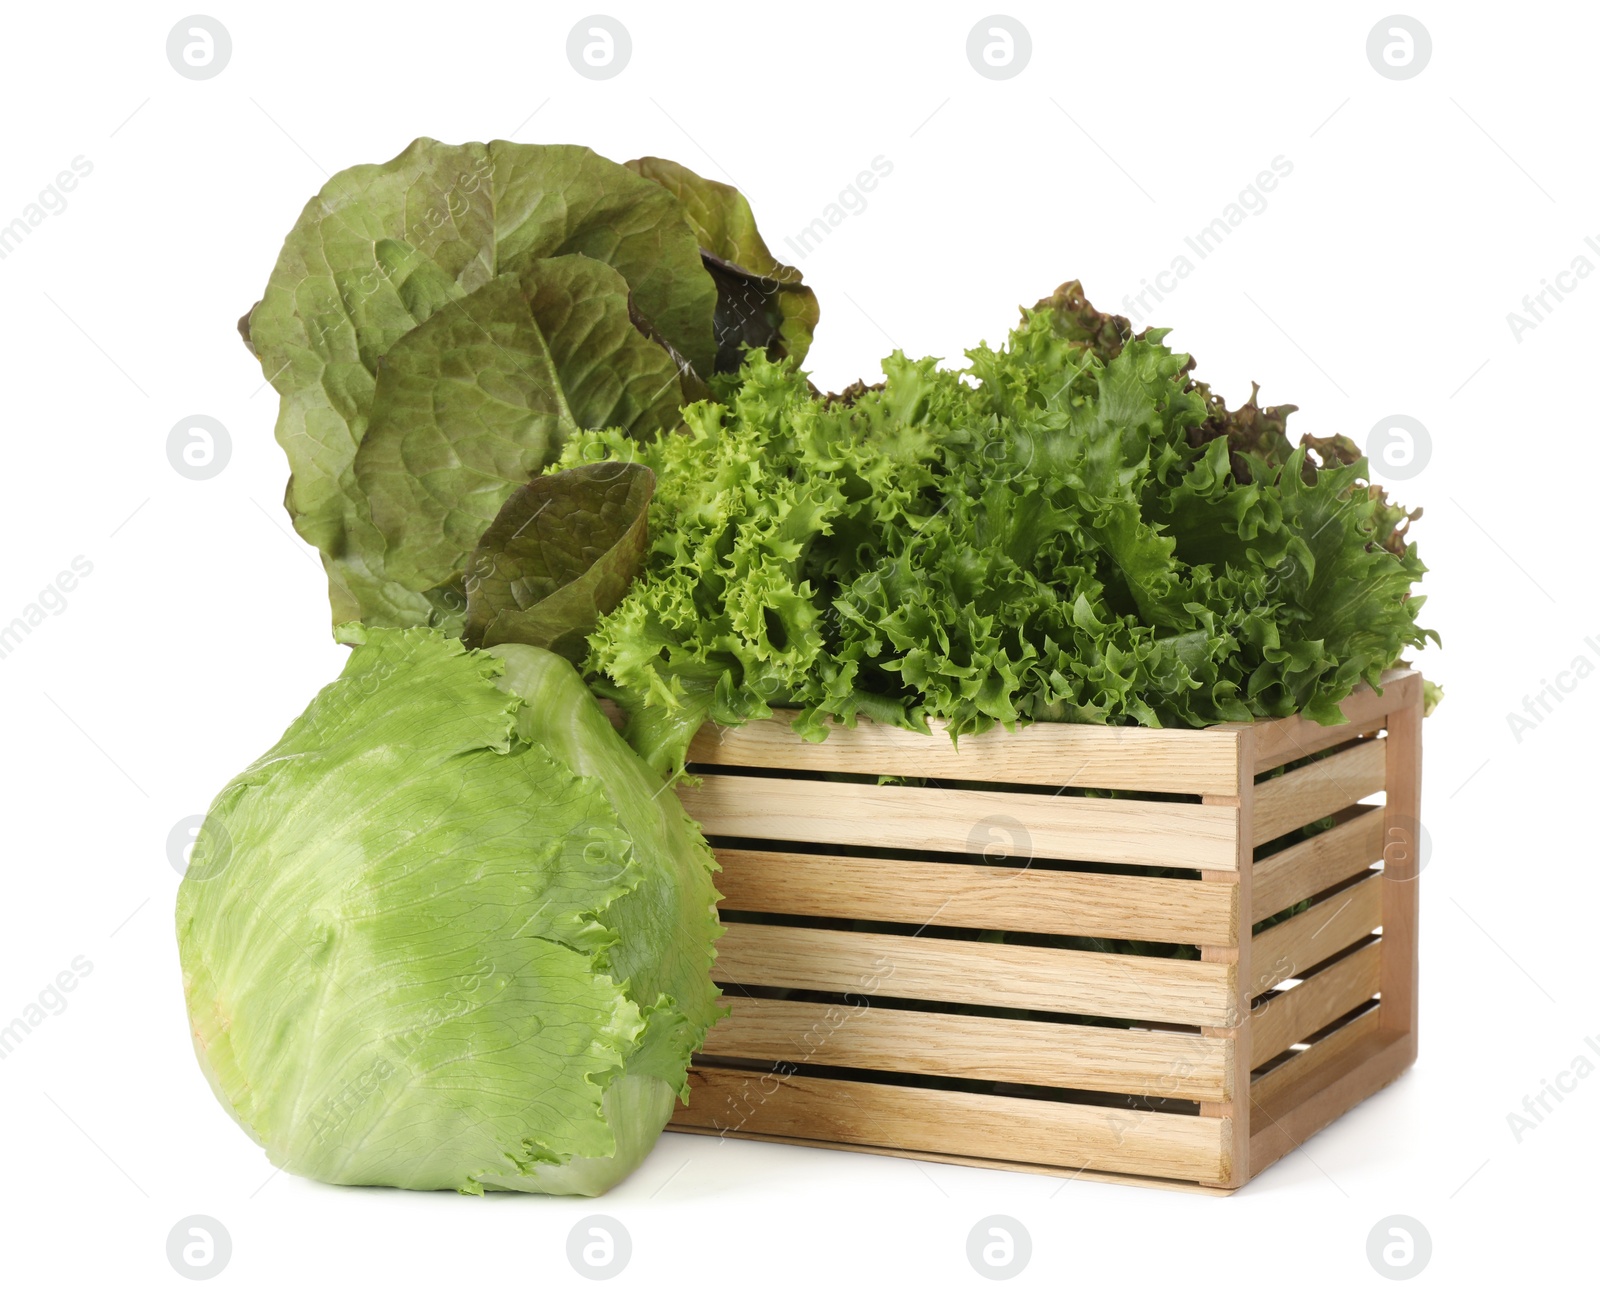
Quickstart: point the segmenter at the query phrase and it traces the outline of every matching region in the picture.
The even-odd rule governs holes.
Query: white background
[[[1585,1081],[1519,1143],[1506,1116],[1600,1036],[1595,975],[1594,734],[1600,681],[1587,679],[1519,743],[1506,716],[1580,654],[1600,665],[1594,550],[1596,277],[1517,340],[1505,317],[1600,235],[1592,64],[1600,23],[1574,5],[1430,5],[1410,10],[1432,33],[1432,62],[1413,80],[1383,79],[1365,57],[1375,6],[1013,5],[1034,42],[1030,66],[1005,82],[979,77],[964,54],[978,6],[612,4],[633,37],[632,63],[615,80],[583,80],[566,61],[566,36],[585,8],[529,5],[349,6],[280,1],[209,9],[232,33],[232,62],[213,80],[182,79],[164,55],[179,9],[146,5],[7,8],[0,104],[7,124],[0,225],[81,155],[93,171],[0,265],[4,504],[0,511],[0,624],[81,554],[94,570],[1,666],[6,847],[0,887],[0,1021],[9,1020],[80,954],[94,970],[0,1068],[0,1264],[8,1290],[185,1290],[164,1252],[172,1224],[196,1212],[225,1222],[234,1251],[214,1290],[589,1290],[564,1257],[568,1228],[594,1210],[623,1220],[635,1249],[614,1289],[987,1290],[964,1256],[967,1231],[985,1215],[1013,1215],[1034,1239],[1018,1290],[1236,1290],[1282,1280],[1310,1292],[1383,1287],[1365,1256],[1368,1230],[1395,1212],[1422,1220],[1435,1248],[1415,1291],[1592,1273],[1593,1153],[1600,1130],[1600,1076]],[[338,1190],[277,1174],[216,1104],[190,1054],[173,936],[168,831],[271,742],[338,667],[319,570],[279,507],[287,467],[271,435],[276,399],[235,333],[301,206],[334,169],[388,158],[419,136],[584,143],[615,159],[660,153],[745,190],[776,253],[879,154],[894,171],[801,267],[824,306],[811,368],[825,389],[867,376],[890,347],[954,358],[1071,276],[1107,309],[1156,274],[1278,154],[1294,171],[1155,314],[1220,392],[1300,404],[1290,430],[1355,436],[1402,412],[1431,430],[1432,458],[1398,493],[1428,513],[1413,531],[1429,564],[1427,620],[1446,640],[1422,662],[1449,695],[1426,729],[1422,1059],[1411,1073],[1230,1199],[667,1135],[637,1175],[600,1202]],[[225,472],[194,483],[167,464],[168,430],[195,412],[221,419],[233,441]]]

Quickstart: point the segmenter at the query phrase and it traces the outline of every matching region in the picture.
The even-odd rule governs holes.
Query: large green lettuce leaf
[[[799,365],[808,351],[820,316],[815,293],[803,284],[800,271],[775,259],[759,233],[748,200],[734,187],[703,178],[675,161],[646,156],[629,162],[626,166],[672,192],[679,199],[699,241],[705,262],[719,288],[715,325],[718,370],[738,369],[746,346],[765,351],[771,359],[791,358]]]
[[[688,1059],[718,1012],[709,970],[716,933],[710,854],[691,822],[611,728],[573,668],[555,655],[519,645],[479,654],[433,631],[373,631],[281,740],[217,796],[178,895],[178,937],[196,1051],[220,1100],[279,1166],[330,1182],[481,1191],[485,1187],[594,1194],[622,1177],[647,1154],[684,1085]]]
[[[467,609],[463,640],[475,647],[511,642],[547,648],[577,662],[587,654],[586,638],[601,618],[618,604],[642,565],[647,547],[647,505],[654,486],[654,475],[643,466],[608,462],[581,466],[539,477],[512,494],[474,552],[466,573]]]
[[[452,146],[423,138],[388,163],[341,171],[308,204],[286,242],[263,297],[242,327],[281,399],[277,433],[293,470],[285,501],[299,533],[323,552],[336,623],[360,617],[374,624],[460,623],[459,565],[502,500],[559,448],[559,438],[586,419],[650,430],[671,424],[682,393],[669,375],[675,360],[708,375],[715,365],[717,290],[681,204],[668,190],[582,147],[494,143]],[[443,392],[430,428],[411,428],[429,375],[456,385]],[[618,276],[604,284],[579,278],[576,256],[602,263]],[[413,519],[408,508],[420,501],[396,466],[427,480],[425,513]],[[410,336],[449,307],[448,319],[421,341]],[[637,346],[621,331],[631,319],[634,335],[657,343]],[[568,263],[565,280],[549,267],[552,258]],[[375,430],[379,446],[357,454]],[[444,466],[460,452],[460,471]]]

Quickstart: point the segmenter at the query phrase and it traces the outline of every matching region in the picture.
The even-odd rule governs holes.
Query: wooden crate
[[[677,1110],[671,1129],[1211,1191],[1232,1191],[1403,1071],[1417,1052],[1417,851],[1422,687],[1417,672],[1397,671],[1346,701],[1342,727],[1290,719],[1185,731],[1046,724],[949,741],[864,722],[817,745],[799,740],[782,718],[700,735],[690,757],[701,782],[678,793],[717,850],[726,929],[714,971],[733,1011],[713,1029],[691,1072],[692,1102]],[[1252,935],[1253,926],[1305,900],[1309,907]],[[1298,830],[1330,816],[1336,826],[1311,837]],[[1107,942],[1154,942],[1132,953]]]

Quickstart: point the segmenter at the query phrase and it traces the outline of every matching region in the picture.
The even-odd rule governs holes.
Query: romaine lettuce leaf
[[[281,398],[277,432],[292,471],[285,502],[299,533],[322,552],[336,623],[359,618],[376,625],[461,624],[460,567],[508,494],[546,463],[574,427],[616,424],[641,434],[672,424],[685,393],[699,394],[716,361],[718,290],[681,203],[668,189],[582,147],[524,145],[501,141],[453,146],[422,138],[388,163],[342,171],[308,204],[285,244],[264,295],[240,326]]]
[[[638,464],[604,463],[581,466],[543,476],[514,492],[485,533],[466,570],[467,608],[463,640],[473,647],[512,642],[546,648],[579,663],[587,653],[586,638],[602,616],[616,607],[643,563],[647,544],[647,508],[654,484],[653,473]]]

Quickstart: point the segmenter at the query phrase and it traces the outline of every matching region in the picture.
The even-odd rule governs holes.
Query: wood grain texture
[[[1350,740],[1362,734],[1384,727],[1386,717],[1392,712],[1405,709],[1421,698],[1421,673],[1415,670],[1402,668],[1384,672],[1382,695],[1363,684],[1340,705],[1347,723],[1335,726],[1324,726],[1302,715],[1257,723],[1253,728],[1256,738],[1253,771],[1258,774]]]
[[[689,751],[690,762],[726,766],[925,777],[1052,787],[1065,786],[1202,795],[1230,790],[1237,780],[1236,725],[1200,730],[1166,730],[1039,722],[1008,733],[1003,728],[964,736],[954,745],[941,721],[930,722],[931,736],[861,719],[853,728],[831,725],[825,743],[807,742],[789,727],[794,713],[779,711],[773,717],[730,729],[707,723],[698,733]]]
[[[1384,790],[1386,774],[1386,740],[1378,737],[1256,785],[1255,800],[1254,844],[1258,846]]]
[[[676,1115],[676,1124],[717,1131],[792,1136],[834,1142],[983,1157],[1003,1148],[1014,1152],[1018,1160],[1120,1173],[1214,1181],[1222,1174],[1224,1124],[1220,1119],[901,1086],[699,1066],[690,1070],[691,1099]]]
[[[1373,806],[1360,809],[1347,821],[1254,863],[1250,922],[1258,922],[1357,874],[1382,860],[1384,809]]]
[[[1258,1067],[1378,995],[1382,940],[1358,949],[1284,993],[1261,1004],[1253,1011],[1250,1068]]]
[[[861,1155],[879,1155],[969,1167],[1053,1176],[1089,1183],[1107,1183],[1130,1187],[1151,1188],[1202,1196],[1222,1197],[1231,1196],[1235,1189],[1210,1187],[1186,1180],[1103,1172],[1068,1166],[1057,1166],[987,1157],[962,1156],[926,1151],[916,1151],[863,1144],[850,1144],[812,1138],[718,1130],[682,1125],[675,1120],[667,1126],[668,1132],[766,1142]]]
[[[1286,1098],[1309,1086],[1314,1088],[1318,1076],[1325,1081],[1348,1067],[1352,1058],[1382,1035],[1380,1011],[1374,1007],[1251,1081],[1251,1104],[1268,1114],[1275,1114],[1293,1105],[1294,1097]]]
[[[1319,1068],[1310,1067],[1298,1076],[1295,1084],[1281,1087],[1269,1106],[1252,1105],[1252,1133],[1249,1153],[1253,1176],[1258,1176],[1263,1170],[1299,1146],[1346,1111],[1398,1078],[1416,1058],[1415,1035],[1397,1036],[1369,1029],[1355,1045]],[[1376,1009],[1366,1017],[1377,1017]]]
[[[734,922],[718,942],[714,978],[743,986],[796,988],[845,994],[917,999],[1191,1025],[1227,1025],[1234,1007],[1235,971],[1231,965],[980,942],[753,924]]]
[[[1232,869],[1237,867],[1233,817],[1225,810],[1193,804],[765,778],[734,775],[708,775],[698,787],[679,786],[678,799],[707,835],[897,849],[979,853],[999,835],[1014,841],[1021,857],[1142,865]]]
[[[1255,996],[1335,955],[1375,929],[1382,923],[1382,877],[1375,873],[1370,877],[1334,894],[1296,916],[1267,929],[1252,939],[1252,989]]]
[[[1246,927],[1234,931],[1225,943],[1201,946],[1202,961],[1233,967],[1234,997],[1228,1021],[1224,1025],[1202,1027],[1202,1034],[1227,1042],[1232,1052],[1234,1070],[1229,1086],[1232,1092],[1226,1100],[1200,1103],[1200,1115],[1223,1118],[1226,1144],[1223,1169],[1213,1186],[1232,1188],[1242,1186],[1250,1177],[1248,1152],[1251,1031],[1250,992],[1253,951]],[[1242,912],[1248,913],[1252,904],[1253,856],[1250,827],[1254,820],[1253,731],[1241,733],[1239,778],[1232,795],[1205,797],[1205,804],[1230,807],[1235,816],[1236,870],[1239,892],[1238,903]],[[1202,871],[1203,882],[1229,877],[1224,873]]]
[[[1385,1030],[1415,1037],[1418,1026],[1419,919],[1422,735],[1422,703],[1420,693],[1407,709],[1390,714],[1387,797],[1384,818],[1382,917],[1386,940],[1381,979]]]
[[[882,1070],[1200,1101],[1225,1101],[1232,1093],[1233,1042],[1185,1032],[1138,1030],[732,996],[729,1015],[713,1027],[700,1053],[706,1056]]]
[[[1238,925],[1237,876],[1211,881],[1029,869],[1026,859],[1003,865],[973,865],[726,848],[714,851],[722,870],[717,880],[725,913],[743,911],[1026,932],[1197,944],[1234,942]]]

